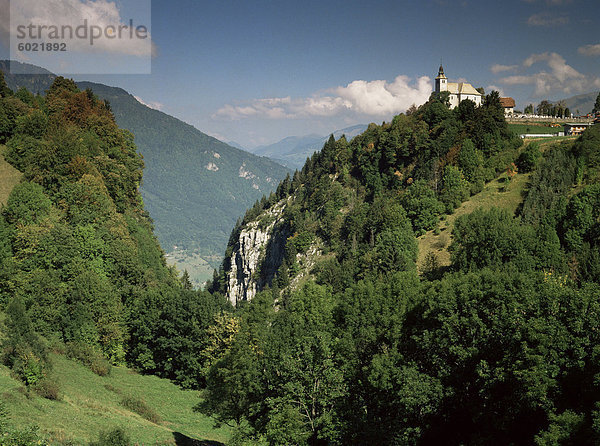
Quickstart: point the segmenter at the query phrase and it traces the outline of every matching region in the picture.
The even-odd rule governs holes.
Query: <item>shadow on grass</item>
[[[174,441],[177,446],[225,446],[224,444],[216,441],[200,440],[194,439],[187,436],[179,432],[173,432]]]

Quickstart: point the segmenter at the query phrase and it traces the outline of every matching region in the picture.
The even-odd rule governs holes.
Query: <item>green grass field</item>
[[[6,204],[8,197],[14,186],[20,182],[22,175],[19,171],[6,162],[3,155],[6,147],[0,144],[0,205]]]
[[[121,427],[127,432],[134,444],[145,445],[218,445],[228,440],[230,431],[226,428],[214,429],[212,420],[192,411],[192,407],[199,402],[198,392],[182,390],[169,381],[152,376],[142,376],[127,368],[113,367],[110,376],[99,377],[83,366],[60,355],[53,355],[53,373],[60,387],[61,401],[51,401],[35,395],[26,395],[20,382],[12,378],[7,368],[0,365],[0,400],[5,403],[11,425],[21,428],[35,424],[52,444],[86,444],[92,440],[97,440],[99,432]],[[125,408],[121,403],[125,397],[141,398],[160,418],[159,423],[153,423]]]
[[[195,288],[202,288],[207,281],[213,278],[214,269],[200,253],[190,253],[180,250],[177,250],[167,253],[166,260],[169,265],[175,265],[178,271],[181,273],[186,269]]]
[[[519,205],[523,200],[523,191],[527,184],[530,174],[517,174],[509,183],[505,173],[487,184],[481,192],[472,196],[443,221],[438,224],[439,231],[438,235],[433,230],[428,232],[417,239],[419,248],[417,267],[421,271],[428,253],[432,251],[436,254],[439,266],[450,266],[450,254],[448,250],[452,240],[451,235],[456,219],[462,215],[468,214],[479,208],[485,208],[498,207],[514,213]]]

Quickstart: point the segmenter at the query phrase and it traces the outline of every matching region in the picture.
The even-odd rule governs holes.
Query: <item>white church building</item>
[[[476,106],[480,106],[482,102],[482,94],[478,91],[469,83],[464,82],[456,83],[449,83],[447,77],[445,76],[443,66],[440,65],[438,74],[435,80],[435,92],[437,93],[445,91],[449,91],[450,95],[449,100],[451,109],[455,108],[462,101],[468,99],[474,102]]]

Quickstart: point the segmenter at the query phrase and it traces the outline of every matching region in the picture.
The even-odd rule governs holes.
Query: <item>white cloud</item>
[[[10,25],[5,24],[7,18],[2,19],[2,30],[7,31],[14,37],[18,35],[18,27],[23,26],[21,34],[27,36],[27,42],[41,41],[39,38],[40,34],[49,42],[55,41],[66,42],[70,52],[93,53],[99,52],[142,57],[154,55],[156,50],[148,31],[146,38],[140,38],[136,36],[136,27],[141,26],[149,27],[150,23],[136,23],[133,17],[133,37],[130,33],[129,18],[122,17],[116,2],[108,0],[45,0],[41,2],[37,0],[12,0],[10,11]],[[86,28],[85,38],[71,37],[68,26],[75,30],[81,26],[80,36]],[[140,36],[144,34],[140,28]],[[33,25],[30,31],[28,25]],[[3,4],[7,1],[1,0]]]
[[[344,87],[337,87],[336,92],[341,98],[345,99],[346,104],[350,102],[350,107],[359,112],[369,115],[376,115],[383,116],[403,112],[413,104],[420,104],[425,102],[428,98],[432,91],[430,78],[424,76],[419,78],[414,86],[409,85],[410,79],[406,76],[397,76],[392,83],[382,80],[369,81],[358,80],[351,83]]]
[[[534,85],[534,95],[537,97],[548,95],[555,91],[559,91],[568,94],[585,91],[592,84],[598,81],[598,78],[587,76],[581,73],[571,66],[567,64],[564,58],[556,53],[546,52],[539,54],[533,54],[523,61],[522,66],[527,69],[541,63],[546,64],[546,69],[543,69],[534,74],[516,75],[509,76],[501,79],[500,82],[509,85]]]
[[[531,26],[537,26],[552,27],[561,26],[565,25],[569,23],[569,17],[564,14],[557,15],[550,12],[541,12],[543,13],[534,14],[529,17],[526,23]]]
[[[535,83],[535,75],[512,75],[514,76],[509,76],[502,79],[500,80],[504,83],[509,85],[526,84],[531,84]]]
[[[583,55],[586,56],[600,56],[600,44],[589,44],[578,48],[578,52]]]
[[[381,80],[368,81],[360,80],[353,81],[347,85],[330,89],[321,94],[315,94],[306,98],[295,98],[287,97],[277,98],[255,99],[251,103],[242,105],[226,105],[218,110],[212,117],[219,118],[239,119],[258,116],[274,119],[289,119],[313,116],[325,117],[338,115],[344,113],[350,113],[381,117],[403,112],[413,104],[422,104],[428,99],[432,90],[430,78],[424,76],[419,78],[414,82],[407,76],[400,75],[392,82]]]
[[[506,71],[512,71],[518,68],[518,65],[509,65],[495,64],[491,66],[490,70],[495,74]]]
[[[502,88],[495,85],[490,85],[485,88],[485,92],[488,93],[489,93],[494,90],[499,92],[499,94],[501,97],[505,97],[505,93],[503,89]]]
[[[137,101],[146,106],[153,109],[157,110],[161,110],[165,106],[162,103],[154,101],[149,101],[147,102],[143,100],[138,96],[133,95],[135,96],[134,97]]]
[[[586,77],[567,64],[563,57],[556,53],[547,53],[534,54],[527,58],[522,64],[526,67],[530,67],[534,64],[541,62],[546,62],[551,70],[553,76],[555,76],[561,83],[567,80],[582,79]]]

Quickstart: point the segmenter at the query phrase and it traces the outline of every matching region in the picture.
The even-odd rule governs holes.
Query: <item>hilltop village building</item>
[[[500,98],[500,102],[504,110],[505,116],[512,116],[514,113],[515,101],[513,98],[509,97],[503,97],[505,98]]]
[[[438,74],[435,80],[435,92],[439,93],[447,90],[450,94],[449,100],[451,109],[455,108],[462,101],[468,99],[474,102],[476,106],[480,106],[482,102],[482,94],[478,91],[469,83],[464,82],[456,83],[449,83],[447,77],[445,76],[443,66],[440,65]]]

